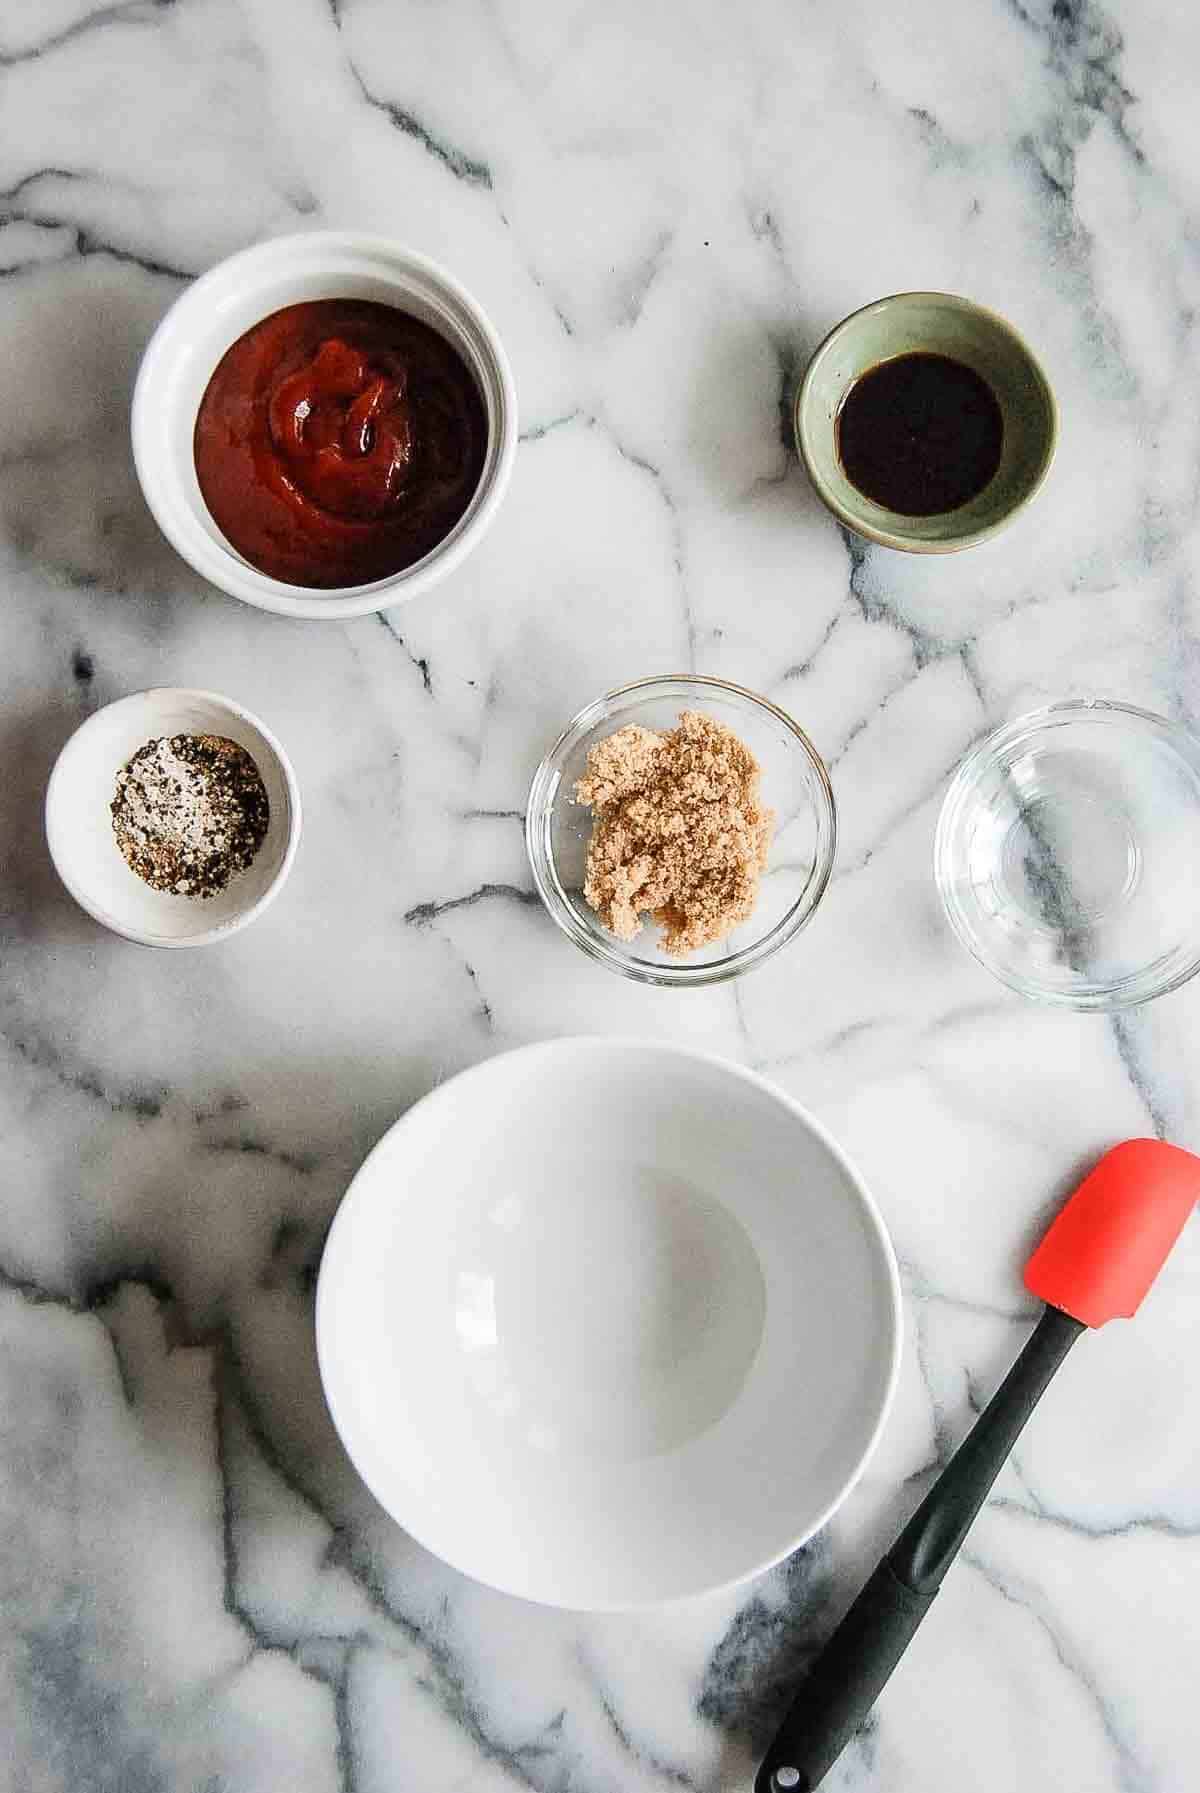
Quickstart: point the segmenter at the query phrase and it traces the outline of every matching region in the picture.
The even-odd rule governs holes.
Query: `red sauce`
[[[193,453],[200,488],[211,515],[234,549],[255,567],[277,580],[317,589],[362,584],[394,575],[420,559],[446,537],[467,509],[481,477],[487,442],[487,414],[474,378],[458,352],[429,325],[392,307],[364,301],[335,299],[292,305],[266,318],[237,340],[215,368],[198,411]]]

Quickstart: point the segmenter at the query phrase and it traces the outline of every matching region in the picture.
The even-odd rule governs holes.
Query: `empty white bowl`
[[[58,873],[75,900],[101,924],[136,943],[164,948],[210,945],[232,934],[260,915],[281,889],[294,860],[301,829],[301,802],[293,769],[278,739],[251,713],[219,694],[186,689],[158,688],[133,694],[94,713],[65,743],[47,786],[45,813],[47,842]],[[199,899],[156,891],[131,869],[117,845],[110,811],[119,769],[150,739],[181,734],[217,734],[236,741],[253,758],[266,788],[270,809],[268,831],[251,865],[215,896]]]
[[[265,241],[220,263],[186,289],[161,321],[142,358],[132,406],[132,449],[144,496],[165,536],[195,570],[225,592],[265,610],[302,618],[341,619],[395,605],[429,589],[461,562],[491,525],[510,477],[519,434],[515,390],[503,346],[482,308],[449,274],[430,261],[385,238],[355,233],[316,231]],[[426,322],[455,347],[475,376],[488,419],[488,450],[477,490],[459,522],[424,558],[387,579],[343,588],[315,589],[279,581],[253,567],[231,545],[207,511],[193,463],[196,415],[211,375],[228,348],[251,327],[289,304],[334,298],[368,300],[398,308]]]
[[[547,1042],[494,1058],[438,1087],[393,1126],[362,1166],[336,1215],[321,1264],[316,1309],[318,1357],[329,1409],[353,1462],[378,1500],[420,1542],[462,1571],[519,1597],[581,1610],[625,1609],[688,1597],[739,1581],[787,1555],[827,1520],[860,1475],[881,1430],[898,1375],[900,1299],[894,1258],[879,1215],[860,1178],[828,1135],[803,1109],[756,1075],[711,1057],[668,1046],[598,1038]]]

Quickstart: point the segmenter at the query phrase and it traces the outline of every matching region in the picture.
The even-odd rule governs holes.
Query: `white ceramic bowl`
[[[750,1071],[673,1046],[599,1038],[551,1041],[494,1058],[440,1086],[393,1126],[361,1167],[334,1220],[320,1271],[316,1314],[319,1363],[330,1411],[353,1462],[378,1500],[419,1541],[461,1570],[514,1595],[579,1610],[625,1609],[683,1598],[735,1583],[784,1557],[827,1520],[862,1472],[883,1424],[899,1370],[900,1296],[893,1254],[872,1198],[838,1147],[804,1110]]]
[[[159,687],[128,696],[92,714],[66,742],[53,769],[46,793],[45,818],[49,850],[63,883],[81,906],[110,930],[140,944],[162,947],[192,947],[212,944],[231,935],[259,916],[280,890],[291,868],[301,832],[301,802],[295,775],[283,747],[262,722],[231,700],[210,692]],[[118,771],[147,740],[181,733],[213,733],[233,739],[252,756],[263,780],[271,809],[267,833],[251,865],[212,898],[196,899],[155,891],[130,868],[117,846],[110,810]]]
[[[493,520],[511,473],[519,433],[515,390],[503,346],[482,309],[451,276],[433,263],[387,239],[347,232],[309,232],[263,242],[222,262],[188,287],[161,321],[144,354],[132,403],[133,454],[144,495],[163,533],[196,571],[226,592],[260,608],[295,617],[333,619],[366,614],[423,593],[458,565],[478,542]],[[229,543],[208,512],[195,473],[193,446],[196,416],[209,379],[226,350],[253,325],[287,305],[330,298],[366,299],[400,308],[430,324],[457,349],[475,376],[488,417],[488,447],[483,472],[471,503],[454,529],[425,558],[390,578],[358,586],[318,590],[279,581],[251,566]]]

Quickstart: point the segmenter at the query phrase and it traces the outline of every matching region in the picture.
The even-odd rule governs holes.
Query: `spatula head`
[[[1068,1200],[1026,1265],[1025,1284],[1034,1294],[1092,1328],[1115,1317],[1132,1317],[1151,1286],[1200,1195],[1200,1157],[1157,1140],[1137,1138],[1110,1149]]]

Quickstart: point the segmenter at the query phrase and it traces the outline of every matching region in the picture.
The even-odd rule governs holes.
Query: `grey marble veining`
[[[6,597],[0,727],[0,1159],[0,1785],[14,1793],[203,1793],[742,1788],[804,1662],[1011,1361],[1032,1316],[1019,1265],[1056,1203],[1104,1145],[1148,1130],[1200,1148],[1200,991],[1190,987],[1123,1021],[1031,1010],[964,958],[941,918],[929,870],[933,821],[950,772],[982,732],[1049,697],[1109,694],[1197,721],[1200,221],[1195,84],[1200,25],[1179,5],[1034,4],[583,6],[359,0],[35,0],[0,15],[0,556]],[[876,1190],[905,1272],[906,1352],[898,1403],[870,1472],[834,1524],[787,1565],[743,1591],[657,1615],[589,1619],[521,1606],[443,1569],[381,1515],[343,1458],[319,1398],[311,1300],[324,1230],[352,1171],[388,1122],[440,1077],[504,1047],[559,1033],[612,1029],[690,1041],[765,1069],[831,1126]],[[144,341],[186,279],[261,236],[323,224],[382,230],[447,263],[492,313],[514,360],[524,434],[506,507],[481,552],[433,596],[379,618],[320,628],[258,614],[203,586],[162,542],[138,495],[126,438],[130,385]],[[1081,1345],[1006,1472],[902,1670],[829,1784],[856,1793],[1185,1793],[1199,1752],[1200,1432],[1194,1409],[1200,1252],[1193,1222],[1142,1315]],[[816,922],[770,970],[732,987],[681,994],[631,988],[570,949],[533,899],[520,833],[526,783],[543,749],[578,705],[625,678],[692,666],[770,693],[803,721],[831,765],[844,831],[836,877]],[[1039,349],[1063,406],[1060,454],[1045,493],[1008,535],[946,562],[891,555],[841,535],[814,501],[789,447],[789,400],[810,349],[842,314],[882,292],[922,285],[964,291],[1009,315]],[[149,955],[99,932],[57,886],[40,834],[40,802],[53,754],[92,707],[155,681],[217,687],[262,713],[290,747],[306,798],[307,833],[291,883],[270,915],[216,952]]]

